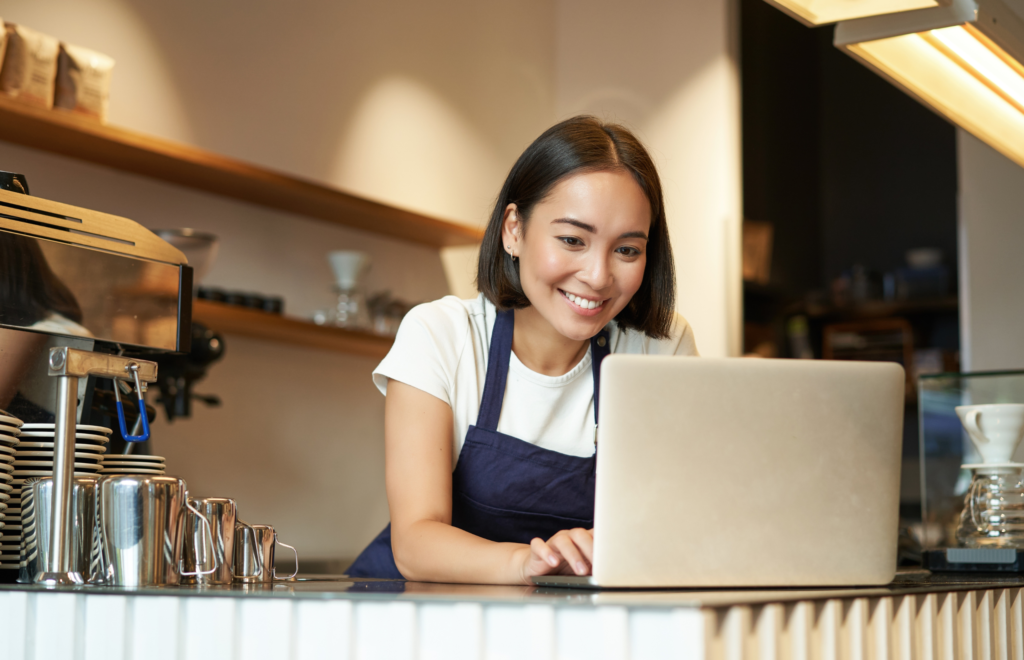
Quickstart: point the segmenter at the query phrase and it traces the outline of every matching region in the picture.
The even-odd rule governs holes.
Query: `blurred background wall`
[[[1021,247],[1024,243],[1024,170],[1001,154],[963,130],[957,130],[959,184],[959,243],[961,267],[960,283],[962,352],[964,371],[1024,369],[1024,260],[1021,255]]]

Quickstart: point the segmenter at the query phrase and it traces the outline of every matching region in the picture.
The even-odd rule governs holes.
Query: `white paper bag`
[[[106,122],[108,114],[109,93],[114,62],[112,58],[92,50],[61,42],[56,78],[54,106]]]
[[[23,26],[7,23],[5,27],[7,45],[0,76],[0,91],[21,102],[39,107],[52,108],[53,103],[59,44],[57,39]]]

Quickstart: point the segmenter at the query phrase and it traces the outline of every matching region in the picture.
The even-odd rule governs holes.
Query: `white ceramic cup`
[[[956,406],[955,410],[968,434],[981,455],[983,463],[994,464],[1010,462],[1015,451],[1024,436],[1024,404],[981,404],[981,405]]]

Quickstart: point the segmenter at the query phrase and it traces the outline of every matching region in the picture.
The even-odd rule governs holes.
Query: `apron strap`
[[[497,313],[492,332],[485,384],[476,426],[496,433],[507,381],[514,330],[514,310],[508,309]]]
[[[609,355],[611,351],[609,330],[606,327],[591,339],[592,370],[594,383],[593,385],[594,395],[594,417],[595,425],[598,424],[598,412],[600,381],[600,370],[602,361]]]
[[[497,313],[492,333],[484,389],[477,421],[476,427],[496,432],[504,397],[507,382],[514,331],[514,310],[508,309]],[[609,330],[605,328],[591,339],[592,370],[594,381],[594,402],[595,424],[598,418],[600,371],[601,361],[611,353]]]

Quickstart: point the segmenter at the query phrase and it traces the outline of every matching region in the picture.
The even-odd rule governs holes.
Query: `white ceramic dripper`
[[[335,282],[338,288],[343,291],[354,290],[358,285],[360,279],[369,267],[370,259],[366,253],[358,251],[340,250],[328,252],[328,259],[335,276]]]
[[[335,276],[337,299],[335,309],[324,314],[325,320],[336,326],[354,329],[366,329],[371,325],[365,298],[361,290],[359,281],[370,265],[370,258],[365,252],[343,250],[328,252],[328,259]]]
[[[955,410],[982,459],[984,465],[1004,465],[1010,463],[1013,456],[1024,435],[1024,404],[982,404],[978,405],[957,406]]]

